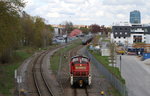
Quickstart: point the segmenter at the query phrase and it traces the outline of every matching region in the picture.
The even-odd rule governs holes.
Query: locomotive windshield
[[[88,62],[88,59],[86,58],[82,58],[80,59],[84,62]]]
[[[72,62],[76,62],[80,60],[78,58],[74,58],[73,57]]]
[[[76,64],[87,64],[89,62],[88,58],[82,57],[74,57],[72,60],[73,63]]]

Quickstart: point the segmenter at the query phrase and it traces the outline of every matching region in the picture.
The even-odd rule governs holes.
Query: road
[[[150,88],[150,65],[147,65],[145,64],[141,61],[135,56],[122,55],[122,61],[121,66],[122,64],[121,69],[122,75],[125,79],[126,81],[126,85],[128,89],[129,96],[150,96],[150,90],[149,92]],[[119,65],[120,64],[119,59],[119,55],[117,59],[118,64],[116,65]]]

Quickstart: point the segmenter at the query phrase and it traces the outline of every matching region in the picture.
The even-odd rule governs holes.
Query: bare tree
[[[70,21],[66,21],[64,22],[60,25],[64,26],[65,29],[63,30],[65,34],[66,32],[69,33],[74,29],[73,23]]]

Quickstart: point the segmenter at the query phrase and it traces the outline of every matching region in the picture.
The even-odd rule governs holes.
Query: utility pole
[[[120,55],[120,73],[121,71],[121,63],[122,57]]]

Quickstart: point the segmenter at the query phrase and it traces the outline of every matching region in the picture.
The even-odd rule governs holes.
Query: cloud
[[[130,11],[137,10],[139,10],[141,13],[142,19],[142,23],[150,23],[150,11],[149,13],[150,5],[150,0],[147,0],[146,2],[143,0],[138,0],[140,1],[134,0],[91,0],[24,0],[28,2],[26,5],[25,10],[26,11],[33,16],[39,15],[40,16],[44,18],[49,22],[47,23],[55,24],[59,24],[64,21],[68,20],[73,22],[75,24],[91,24],[96,23],[102,25],[110,25],[114,22],[127,21],[129,21],[129,15]]]
[[[145,15],[145,16],[142,22],[147,23],[149,23],[150,25],[150,15]]]
[[[89,18],[79,18],[79,20],[83,21],[87,21],[91,19]]]
[[[59,12],[60,14],[69,15],[74,15],[76,14],[72,12],[68,12],[63,11]]]
[[[74,3],[72,4],[78,3],[76,4],[83,3],[84,3],[88,0],[61,0],[64,1],[66,3]]]
[[[137,0],[139,1],[135,0],[110,0],[112,1],[108,0],[104,0],[103,3],[103,4],[108,5],[136,5],[141,6],[146,4],[145,0]]]
[[[104,16],[104,12],[102,11],[97,11],[96,14],[96,16]]]
[[[54,17],[55,18],[60,17],[60,14],[56,12],[52,13],[49,13],[45,16],[50,17]]]

